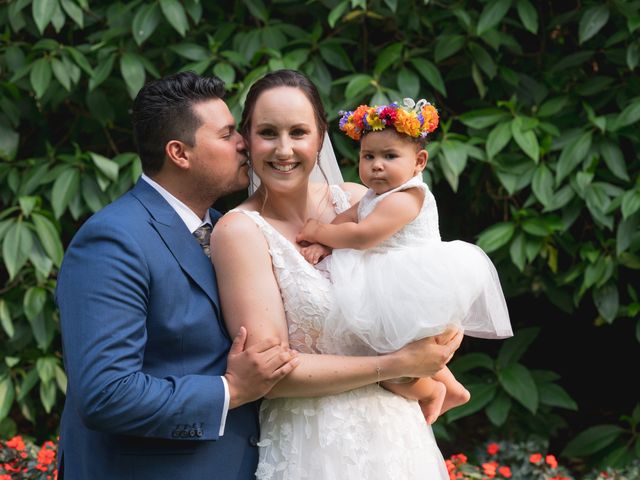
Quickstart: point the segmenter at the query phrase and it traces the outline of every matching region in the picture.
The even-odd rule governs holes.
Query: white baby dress
[[[335,249],[324,266],[330,272],[335,304],[323,327],[323,341],[327,342],[345,335],[355,335],[380,354],[395,351],[412,341],[441,333],[450,325],[463,327],[465,335],[483,338],[505,338],[513,335],[506,305],[496,270],[491,261],[479,247],[463,241],[441,242],[438,225],[438,214],[435,199],[419,174],[399,187],[377,196],[371,189],[361,199],[358,208],[359,222],[371,213],[379,202],[391,193],[412,188],[419,188],[425,195],[422,207],[416,218],[378,246],[365,250]]]

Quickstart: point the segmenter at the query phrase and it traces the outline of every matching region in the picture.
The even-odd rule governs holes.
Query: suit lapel
[[[131,193],[144,205],[151,216],[150,223],[160,236],[184,272],[204,291],[214,304],[220,315],[217,284],[215,274],[210,259],[205,256],[200,246],[177,213],[173,209],[156,190],[143,180],[139,180]]]

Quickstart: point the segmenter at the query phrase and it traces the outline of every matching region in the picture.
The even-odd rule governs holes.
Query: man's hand
[[[322,223],[315,219],[308,219],[302,229],[298,234],[296,238],[296,242],[299,243],[307,242],[310,243],[318,243],[317,234],[318,229],[322,227]]]
[[[332,253],[332,249],[321,244],[314,243],[304,247],[299,251],[308,263],[315,265],[321,260]]]
[[[403,375],[414,377],[429,377],[435,374],[444,368],[460,345],[463,338],[463,330],[456,328],[450,328],[438,336],[425,338],[411,343],[391,355],[396,357],[393,361],[397,361]]]
[[[265,339],[250,347],[245,349],[245,345],[247,337],[247,330],[241,326],[239,331],[234,340],[228,355],[227,371],[224,375],[228,384],[230,396],[230,409],[258,399],[268,393],[275,384],[287,375],[299,364],[300,360],[297,356],[297,352],[286,347],[278,339]]]

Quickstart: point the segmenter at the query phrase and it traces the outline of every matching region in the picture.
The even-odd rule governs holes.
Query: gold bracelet
[[[376,382],[379,387],[380,385],[381,373],[381,369],[378,365],[376,368],[377,377],[377,381]]]

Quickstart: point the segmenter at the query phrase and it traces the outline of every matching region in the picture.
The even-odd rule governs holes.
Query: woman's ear
[[[168,162],[170,162],[176,167],[182,170],[186,170],[190,167],[189,154],[189,147],[184,143],[178,140],[170,140],[165,147],[165,154]]]
[[[421,149],[421,150],[417,152],[416,159],[415,172],[416,174],[424,170],[426,166],[428,158],[428,153],[426,149]]]

